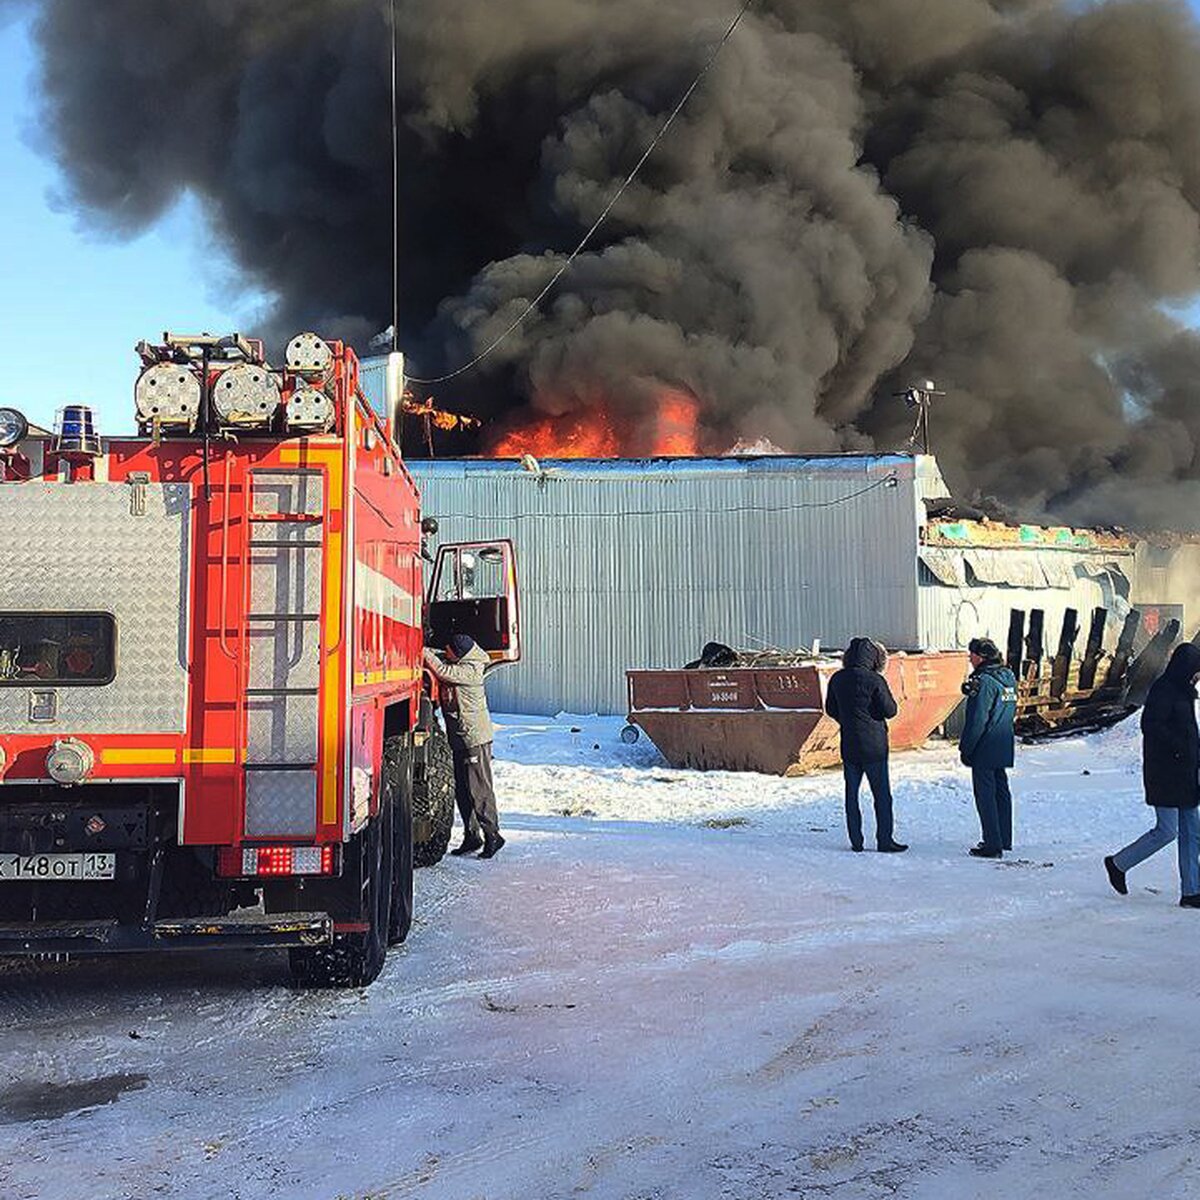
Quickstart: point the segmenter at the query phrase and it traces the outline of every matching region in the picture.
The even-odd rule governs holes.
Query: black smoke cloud
[[[699,399],[709,446],[767,437],[790,451],[903,446],[911,419],[892,393],[926,376],[946,391],[934,417],[935,449],[960,496],[994,495],[1023,513],[1076,520],[1192,524],[1200,494],[1200,341],[1163,310],[1200,292],[1200,40],[1183,0],[759,0],[601,234],[544,305],[477,373],[436,390],[438,399],[504,421],[586,405],[600,395],[634,422],[658,387],[686,387]],[[186,189],[198,194],[247,277],[279,294],[273,336],[311,326],[362,345],[390,320],[392,227],[386,4],[378,0],[104,0],[40,0],[37,10],[47,146],[63,167],[72,203],[121,236],[145,228]],[[419,374],[449,370],[487,345],[540,289],[628,171],[733,15],[730,0],[397,0],[401,133],[400,211],[401,335]]]

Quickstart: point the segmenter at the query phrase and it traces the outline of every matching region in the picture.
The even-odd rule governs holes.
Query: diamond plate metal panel
[[[256,546],[251,548],[250,613],[312,614],[320,612],[322,592],[322,550],[318,547],[300,549],[290,546]]]
[[[270,618],[320,615],[321,610],[323,553],[320,527],[267,523],[256,525],[255,540],[275,543],[253,546],[250,552],[249,688],[317,688],[320,680],[320,623],[313,621],[274,620]],[[316,696],[284,695],[249,699],[247,706],[247,762],[270,763],[315,762],[317,756],[319,705]],[[253,477],[255,511],[288,514],[300,512],[320,513],[323,503],[322,478],[317,474],[256,472]]]
[[[251,475],[252,485],[252,511],[257,515],[306,514],[317,516],[323,512],[323,475],[317,471],[274,471],[254,470]]]
[[[246,771],[245,833],[249,837],[312,836],[316,830],[317,775],[312,771],[280,771],[264,772]]]
[[[249,644],[249,688],[289,688],[318,687],[320,678],[320,641],[319,626],[312,622],[285,622],[251,621],[248,628]]]
[[[247,700],[247,763],[307,763],[316,761],[318,738],[318,696],[289,696],[251,697]]]
[[[57,687],[57,715],[52,725],[30,723],[29,687],[0,687],[0,730],[15,732],[52,727],[76,733],[178,733],[185,729],[187,689],[187,618],[190,490],[187,484],[149,484],[144,486],[144,515],[136,515],[131,487],[125,483],[30,483],[0,487],[0,609],[27,611],[104,611],[115,616],[117,638],[115,679],[102,687]]]

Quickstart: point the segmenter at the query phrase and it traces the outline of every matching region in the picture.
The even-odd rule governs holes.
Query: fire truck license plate
[[[0,855],[0,880],[61,881],[114,879],[117,856],[113,853],[56,853],[26,856],[8,853]]]

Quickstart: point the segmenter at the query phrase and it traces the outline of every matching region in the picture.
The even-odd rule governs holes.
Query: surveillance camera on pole
[[[945,391],[938,389],[934,381],[928,379],[912,385],[895,395],[904,399],[907,407],[916,411],[916,420],[909,441],[910,446],[916,447],[919,445],[922,453],[930,454],[930,446],[929,413],[933,396],[945,396]]]

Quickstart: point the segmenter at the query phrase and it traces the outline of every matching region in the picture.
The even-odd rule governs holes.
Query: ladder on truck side
[[[243,834],[249,840],[312,840],[318,827],[321,708],[323,597],[327,550],[328,484],[323,471],[316,467],[252,466],[246,469],[241,592],[235,653],[237,684],[235,723],[237,744],[243,747]],[[230,534],[225,528],[223,542],[227,554]],[[229,498],[226,494],[225,521],[229,518]]]

